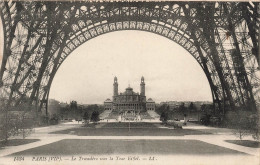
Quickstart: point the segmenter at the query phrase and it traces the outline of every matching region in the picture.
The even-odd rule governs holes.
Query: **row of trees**
[[[54,100],[52,103],[52,107],[51,111],[48,116],[41,114],[41,112],[36,112],[36,107],[25,102],[15,106],[5,106],[1,101],[0,108],[0,140],[7,141],[12,136],[20,135],[24,138],[30,134],[33,130],[33,128],[37,126],[57,124],[59,123],[60,119],[70,118],[71,119],[90,121],[95,122],[95,123],[99,121],[99,115],[103,110],[103,108],[97,105],[90,105],[83,107],[78,105],[76,101],[73,101],[69,104],[65,106],[61,106],[59,102]]]
[[[195,106],[193,102],[191,102],[188,106],[184,106],[186,105],[182,102],[181,104],[180,102],[180,105],[172,109],[170,107],[168,104],[163,104],[156,107],[156,111],[159,113],[161,113],[163,111],[196,111],[200,110],[201,111],[206,111],[204,110],[208,109],[208,105],[204,104],[201,107],[201,109],[199,109]]]
[[[170,109],[170,106],[167,104],[163,104],[156,107],[156,112],[161,115],[163,119],[167,116],[166,119],[169,120],[179,120],[184,119],[184,116],[189,116],[187,117],[198,119],[199,117],[202,112],[207,110],[209,106],[210,105],[205,105],[201,106],[201,109],[198,109],[192,101],[188,106],[184,106],[186,105],[183,103],[182,103],[177,107],[174,108],[176,109]],[[161,120],[163,121],[165,120]]]
[[[235,132],[233,133],[241,139],[245,136],[250,135],[255,139],[259,139],[260,135],[259,129],[260,127],[259,115],[258,112],[249,111],[248,109],[244,108],[238,108],[235,110],[230,110],[228,111],[224,114],[219,113],[215,111],[213,105],[209,104],[203,104],[201,107],[200,111],[195,112],[199,114],[200,114],[199,121],[204,125],[208,125],[222,127],[230,128]],[[186,111],[188,110],[186,109],[191,110],[193,106],[191,103],[188,108],[183,106],[183,104],[181,104],[179,108],[179,112],[169,110],[169,106],[165,104],[164,104],[157,108],[157,113],[160,114],[160,120],[164,123],[168,122],[166,121],[168,120],[175,119],[174,117],[179,115],[180,116],[184,117],[186,115],[191,115],[190,111]],[[181,114],[177,114],[180,113],[181,111]]]
[[[103,112],[103,106],[100,106],[96,104],[83,106],[82,105],[78,106],[76,101],[72,101],[69,105],[66,105],[62,107],[60,107],[59,115],[61,119],[69,119],[82,120],[83,117],[86,112],[89,114],[92,114],[94,111],[99,113],[99,114]]]

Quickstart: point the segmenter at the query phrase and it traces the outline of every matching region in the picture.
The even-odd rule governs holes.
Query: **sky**
[[[140,92],[140,85],[141,77],[144,76],[146,85],[146,98],[151,98],[157,103],[164,101],[212,101],[211,91],[206,77],[203,71],[195,59],[183,48],[174,42],[164,37],[149,32],[137,31],[131,31],[120,31],[104,34],[93,39],[83,44],[71,53],[63,63],[55,75],[50,91],[50,98],[58,100],[62,102],[68,102],[75,100],[81,104],[101,104],[108,98],[112,99],[113,89],[113,81],[115,76],[117,76],[119,85],[119,92],[124,92],[126,88],[130,85],[135,92]]]

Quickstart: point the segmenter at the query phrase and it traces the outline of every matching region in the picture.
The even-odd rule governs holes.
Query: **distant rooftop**
[[[104,102],[112,102],[108,97]]]

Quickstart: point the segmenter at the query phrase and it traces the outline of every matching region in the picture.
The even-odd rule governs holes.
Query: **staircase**
[[[147,112],[151,117],[155,119],[159,119],[160,118],[160,114],[159,116],[155,111],[147,111]]]
[[[118,119],[119,113],[120,112],[112,110],[111,112],[111,109],[109,115],[104,119]]]
[[[104,110],[106,111],[102,111],[104,112],[100,114],[100,119],[106,119],[109,115],[111,112],[111,110]]]

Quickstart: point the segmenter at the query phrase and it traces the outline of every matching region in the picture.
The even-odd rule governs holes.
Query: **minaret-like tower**
[[[116,96],[118,95],[118,86],[117,77],[114,77],[114,80],[113,89],[114,87],[113,91],[113,95]]]
[[[141,96],[145,96],[145,85],[144,78],[142,75],[141,80],[140,89],[141,93],[140,94]]]

